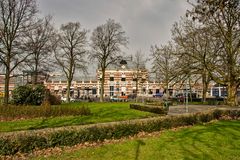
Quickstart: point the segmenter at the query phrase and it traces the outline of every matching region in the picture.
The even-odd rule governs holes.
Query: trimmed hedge
[[[216,110],[211,112],[198,114],[189,115],[173,117],[164,117],[152,118],[140,120],[134,120],[126,122],[103,124],[92,125],[86,126],[75,126],[62,128],[50,129],[31,131],[11,133],[0,134],[0,155],[12,155],[21,152],[25,153],[30,152],[36,149],[40,149],[59,146],[72,146],[80,143],[89,142],[94,142],[103,141],[106,139],[118,139],[124,137],[136,135],[140,132],[151,132],[183,126],[191,125],[208,122],[212,120],[224,118],[231,119],[240,119],[240,110]]]
[[[9,106],[0,105],[0,119],[1,121],[5,121],[19,119],[27,119],[43,117],[48,117],[67,116],[77,116],[90,115],[91,113],[89,107],[85,106],[84,105],[77,108],[66,106],[51,106],[51,105],[46,103],[41,106],[17,106],[7,105]]]
[[[130,109],[135,109],[137,110],[149,112],[159,114],[167,114],[168,110],[168,107],[158,106],[146,105],[134,104],[130,104]]]

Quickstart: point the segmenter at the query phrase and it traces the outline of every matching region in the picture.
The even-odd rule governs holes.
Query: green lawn
[[[81,149],[77,151],[71,152],[64,152],[63,154],[56,156],[47,157],[47,159],[67,159],[96,160],[104,160],[108,159],[121,160],[172,160],[177,159],[194,160],[192,159],[201,160],[240,160],[240,121],[221,121],[210,124],[195,126],[194,127],[182,129],[178,131],[165,131],[158,137],[129,140],[116,144],[105,145],[98,147],[90,147]],[[38,157],[35,159],[45,159],[42,157]]]
[[[26,120],[22,120],[5,122],[0,122],[0,132],[6,132],[24,130],[30,130],[35,129],[48,128],[64,126],[75,125],[88,124],[104,122],[108,122],[125,120],[141,118],[148,117],[156,116],[156,114],[129,109],[129,103],[85,103],[75,102],[77,103],[66,104],[62,104],[63,106],[66,105],[73,107],[75,107],[88,106],[90,109],[92,114],[88,116],[67,116],[61,117],[43,118],[39,118]]]

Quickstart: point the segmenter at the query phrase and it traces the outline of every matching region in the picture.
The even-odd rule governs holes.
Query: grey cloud
[[[183,16],[186,10],[189,6],[185,0],[67,0],[39,0],[40,9],[44,15],[49,14],[53,14],[55,20],[55,24],[59,26],[60,24],[65,23],[71,21],[78,21],[82,24],[84,28],[92,30],[97,26],[101,24],[105,23],[108,18],[112,18],[121,23],[123,27],[130,39],[129,49],[125,51],[129,53],[133,53],[137,50],[140,49],[147,53],[149,51],[150,45],[156,44],[160,45],[166,43],[171,37],[170,31],[172,24],[180,18],[180,16]]]

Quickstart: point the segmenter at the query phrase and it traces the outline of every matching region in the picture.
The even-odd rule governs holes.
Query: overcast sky
[[[58,28],[62,23],[66,23],[72,21],[77,21],[81,23],[83,27],[91,31],[99,25],[104,24],[106,20],[110,18],[115,20],[116,22],[120,22],[128,37],[130,42],[128,46],[128,51],[130,54],[135,51],[140,49],[145,52],[149,52],[150,46],[154,44],[164,44],[171,39],[171,35],[170,30],[174,22],[179,20],[179,18],[185,14],[186,9],[190,7],[185,0],[38,0],[39,7],[41,12],[41,14],[45,15],[49,14],[53,15],[54,22]],[[89,37],[91,33],[90,31]]]
[[[151,54],[150,53],[150,46],[155,44],[159,45],[164,44],[171,39],[171,32],[170,32],[172,25],[175,21],[179,21],[180,17],[185,15],[185,10],[191,7],[187,4],[186,0],[38,0],[39,9],[42,15],[52,14],[56,27],[58,27],[62,24],[72,21],[72,22],[79,21],[84,28],[90,30],[89,37],[94,28],[100,25],[105,23],[107,19],[111,18],[120,23],[126,32],[126,34],[129,38],[129,42],[128,49],[124,50],[128,54],[134,54],[137,50],[141,50],[143,52],[147,55]]]

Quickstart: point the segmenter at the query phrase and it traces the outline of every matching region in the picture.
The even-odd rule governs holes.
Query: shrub
[[[158,114],[167,114],[168,108],[164,108],[163,106],[154,106],[146,105],[134,104],[130,104],[130,108],[132,109],[136,109],[137,110],[150,112]]]
[[[18,151],[23,153],[27,153],[35,149],[40,149],[47,148],[48,144],[47,143],[47,139],[43,137],[34,135],[35,136],[21,136],[17,138],[16,142],[15,142],[18,148]]]
[[[60,105],[61,103],[61,97],[56,95],[50,94],[49,99],[50,104],[53,105]]]
[[[44,85],[36,85],[32,86],[32,91],[29,97],[27,98],[30,98],[28,102],[30,102],[27,104],[34,105],[41,105],[44,99],[45,94],[45,90],[46,90]]]
[[[0,120],[9,120],[22,119],[26,119],[42,117],[50,117],[65,116],[74,115],[72,116],[90,115],[91,113],[90,109],[88,107],[84,106],[77,108],[65,106],[51,106],[48,102],[44,102],[41,106],[12,106],[10,105],[6,106],[0,105]]]
[[[51,94],[49,90],[45,90],[45,95],[43,103],[49,103],[51,105],[60,105],[61,103],[61,97],[53,94]]]
[[[20,105],[40,105],[42,102],[44,98],[45,93],[45,89],[44,85],[36,85],[32,86],[30,85],[26,85],[24,86],[20,86],[14,89],[12,93],[12,100],[13,104]]]
[[[178,123],[177,126],[179,125],[182,126],[189,125],[193,125],[197,123],[198,123],[199,119],[198,121],[198,116],[200,115],[195,114],[194,115],[184,116],[179,117],[175,123]]]
[[[52,146],[72,146],[80,142],[78,141],[76,141],[76,135],[74,131],[59,131],[61,132],[57,132],[50,135],[49,141],[49,145]]]
[[[12,100],[13,104],[17,104],[19,105],[23,104],[27,104],[30,102],[27,102],[31,99],[29,97],[32,91],[31,87],[27,85],[23,86],[20,86],[16,88],[12,91]]]
[[[145,101],[146,106],[147,105],[160,106],[164,106],[164,101],[162,99],[158,100],[153,99],[149,99]]]
[[[206,114],[200,113],[198,116],[200,122],[201,122],[205,123],[210,121],[214,119],[213,114],[214,113],[209,114],[209,113]]]
[[[212,115],[214,119],[221,119],[219,118],[223,115],[223,111],[221,110],[215,109],[217,110],[214,110]]]
[[[240,110],[229,110],[227,114],[231,119],[238,119],[240,116]]]
[[[2,138],[0,140],[0,155],[12,155],[17,153],[18,151],[18,149],[11,140]]]
[[[110,125],[102,124],[86,127],[77,126],[73,127],[68,127],[55,130],[54,129],[48,130],[41,130],[33,132],[21,132],[10,135],[1,135],[0,140],[0,155],[9,155],[14,154],[18,152],[30,152],[34,150],[39,148],[39,149],[58,146],[72,146],[80,143],[89,142],[93,142],[102,141],[106,139],[118,139],[124,137],[131,136],[135,135],[140,132],[150,132],[159,131],[165,129],[174,128],[182,126],[191,125],[208,122],[212,120],[223,116],[227,116],[232,117],[235,119],[240,117],[240,110],[231,110],[227,111],[213,111],[213,112],[181,116],[177,117],[153,118],[145,120],[137,120],[126,122],[115,123]]]

